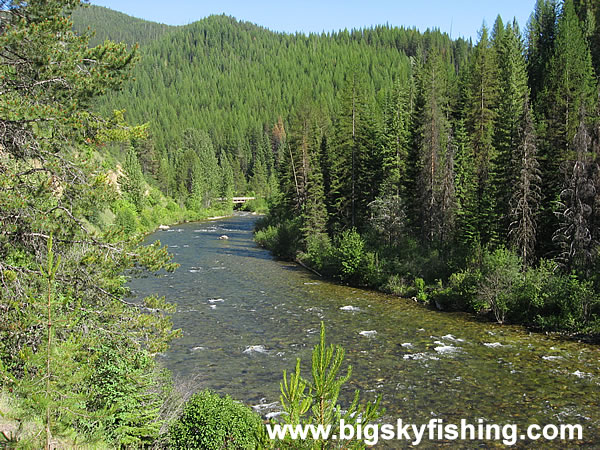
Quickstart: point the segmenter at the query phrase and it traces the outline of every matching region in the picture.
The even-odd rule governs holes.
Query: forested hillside
[[[381,116],[381,104],[395,86],[410,85],[413,70],[433,47],[447,56],[447,70],[451,79],[467,59],[471,44],[461,40],[453,41],[438,31],[419,32],[415,30],[386,27],[309,36],[275,33],[255,25],[224,16],[213,16],[195,23],[175,29],[141,48],[142,61],[134,72],[135,79],[125,85],[120,93],[108,96],[98,107],[106,113],[117,107],[126,109],[128,120],[134,123],[150,122],[157,164],[151,174],[163,190],[187,204],[192,191],[191,174],[196,163],[187,149],[186,131],[193,129],[207,132],[221,162],[232,167],[236,193],[253,192],[269,197],[278,183],[277,169],[282,158],[281,148],[273,149],[274,142],[283,140],[288,121],[298,109],[309,103],[317,105],[327,119],[337,110],[344,89],[352,78],[361,79],[361,99],[370,102],[373,118]],[[75,18],[78,28],[96,28],[99,35],[112,37],[109,17],[101,19],[104,9],[92,7],[81,9]],[[132,18],[132,25],[137,26],[138,20]]]
[[[600,136],[597,76],[600,20],[598,6],[591,2],[539,0],[525,31],[518,23],[498,18],[491,28],[482,25],[477,42],[453,41],[443,33],[385,26],[320,35],[280,34],[226,16],[213,16],[173,30],[143,45],[135,79],[97,106],[105,112],[119,104],[133,123],[150,122],[152,151],[136,149],[139,158],[157,161],[145,170],[161,190],[189,208],[207,204],[221,192],[253,193],[271,200],[271,212],[258,239],[282,257],[298,258],[322,272],[351,283],[366,284],[402,294],[416,293],[445,309],[465,309],[491,314],[496,320],[520,322],[547,329],[595,330],[599,288],[595,273],[598,256],[600,209],[598,156]],[[218,183],[218,172],[227,174],[227,183]]]
[[[93,5],[89,5],[77,9],[72,12],[72,16],[74,30],[80,34],[90,31],[94,34],[89,38],[89,46],[96,46],[108,39],[117,42],[122,42],[132,46],[136,44],[144,46],[159,38],[174,27],[158,23],[137,19],[117,11],[102,7]]]

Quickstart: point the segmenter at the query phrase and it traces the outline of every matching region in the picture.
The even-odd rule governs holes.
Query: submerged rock
[[[450,345],[440,345],[442,346],[435,347],[434,350],[439,353],[450,353],[458,351],[458,348]]]
[[[358,333],[361,335],[367,337],[372,337],[376,335],[377,333],[377,331],[375,330],[370,330],[366,331],[362,331]]]
[[[490,348],[502,347],[502,344],[498,342],[494,342],[492,343],[484,343],[483,345]]]
[[[352,312],[360,311],[360,309],[361,308],[349,305],[348,305],[346,306],[340,307],[340,310],[345,311],[354,311]]]
[[[267,352],[266,348],[262,345],[253,345],[249,346],[242,352],[247,354],[254,353],[267,353]]]

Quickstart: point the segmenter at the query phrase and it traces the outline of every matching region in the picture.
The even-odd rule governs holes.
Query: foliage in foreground
[[[261,418],[246,406],[234,400],[229,396],[222,397],[213,392],[207,390],[193,395],[187,402],[180,417],[172,424],[169,430],[169,443],[172,448],[179,449],[220,449],[224,448],[241,449],[250,449],[259,448],[258,446],[262,422]]]
[[[50,448],[64,442],[65,437],[77,442],[105,441],[111,446],[141,446],[153,443],[161,427],[160,406],[166,384],[153,359],[176,335],[168,315],[173,309],[164,299],[150,297],[138,302],[129,301],[126,283],[130,270],[174,270],[170,256],[160,243],[144,247],[130,213],[117,211],[116,223],[95,226],[120,197],[106,167],[101,165],[95,149],[106,142],[143,139],[147,127],[128,127],[120,113],[108,118],[95,115],[90,104],[108,90],[120,87],[137,58],[137,51],[109,41],[91,49],[87,44],[88,35],[74,35],[68,13],[82,3],[78,0],[22,1],[1,1],[0,30],[0,216],[0,381],[19,406],[23,418],[43,418],[43,428],[27,445]],[[128,187],[131,198],[142,199],[139,183]]]
[[[359,440],[341,441],[306,438],[306,440],[293,440],[288,437],[283,440],[269,440],[265,425],[260,417],[249,408],[227,396],[222,397],[213,392],[206,390],[192,396],[186,403],[181,414],[171,425],[169,431],[169,445],[175,448],[215,450],[225,448],[242,449],[269,448],[273,449],[290,448],[304,449],[309,448],[329,449],[340,448],[364,448],[364,443]],[[283,424],[331,427],[331,435],[339,433],[339,425],[342,418],[346,424],[356,424],[358,420],[364,425],[377,419],[384,412],[379,406],[380,397],[375,402],[359,403],[359,390],[355,391],[351,404],[345,407],[338,402],[343,386],[351,377],[352,367],[348,366],[347,372],[342,375],[341,370],[344,357],[344,350],[341,346],[327,345],[325,337],[325,326],[322,321],[319,343],[314,348],[312,354],[311,379],[306,379],[301,375],[300,358],[296,363],[295,370],[288,375],[284,370],[280,398],[283,411]]]
[[[363,404],[359,403],[359,390],[355,391],[353,399],[350,405],[344,407],[339,403],[339,399],[342,387],[350,378],[353,369],[349,365],[346,374],[341,374],[341,369],[344,358],[344,350],[341,346],[327,345],[325,335],[325,325],[321,321],[320,340],[313,350],[312,355],[311,378],[307,379],[302,376],[300,367],[301,361],[297,360],[294,372],[290,373],[288,377],[284,370],[280,400],[284,410],[284,422],[293,426],[310,424],[324,428],[331,427],[331,435],[340,435],[339,425],[341,420],[353,426],[359,421],[364,425],[377,419],[384,412],[379,406],[380,396],[376,401]],[[307,438],[305,441],[297,440],[288,439],[274,443],[275,448],[318,448],[322,449],[345,448],[364,448],[364,443],[359,440],[339,441]]]

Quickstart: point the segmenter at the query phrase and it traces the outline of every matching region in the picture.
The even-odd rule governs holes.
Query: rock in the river
[[[227,240],[230,238],[226,235],[222,235],[217,239],[222,240]]]
[[[167,230],[171,228],[167,225],[164,225],[162,224],[158,226],[158,229],[163,230]]]

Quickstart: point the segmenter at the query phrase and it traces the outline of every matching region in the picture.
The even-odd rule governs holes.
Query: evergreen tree
[[[497,116],[498,88],[498,70],[496,54],[489,41],[487,29],[484,24],[480,32],[480,39],[474,49],[471,65],[465,103],[468,130],[476,164],[477,186],[476,196],[478,213],[477,228],[483,244],[496,240],[496,230],[498,218],[495,202],[494,188],[492,184],[496,168],[494,164],[496,157],[496,150],[494,146],[494,124]]]
[[[258,196],[262,197],[267,195],[268,190],[268,173],[266,165],[264,162],[263,157],[257,156],[254,161],[253,168],[253,172],[248,183],[248,186],[251,192]]]
[[[600,5],[595,0],[574,0],[573,2],[578,16],[582,24],[585,35],[591,52],[592,60],[596,76],[600,75]]]
[[[54,438],[65,429],[101,433],[113,446],[149,446],[158,434],[160,393],[153,355],[164,350],[173,335],[164,300],[149,297],[136,304],[126,300],[125,273],[137,266],[155,271],[174,268],[160,243],[141,247],[141,239],[111,230],[91,230],[86,218],[90,211],[107,209],[117,194],[107,181],[106,169],[97,164],[95,148],[109,141],[125,142],[145,137],[144,127],[129,127],[118,113],[113,118],[98,116],[89,106],[110,88],[118,88],[128,76],[137,52],[109,41],[90,49],[86,36],[74,35],[68,13],[81,4],[78,0],[1,1],[0,52],[0,130],[1,165],[0,176],[0,311],[0,375],[4,386],[28,408],[24,415],[44,418],[47,448],[54,446]],[[95,395],[104,388],[95,383],[103,369],[93,350],[101,345],[111,351],[123,364],[110,383],[137,387],[135,396],[114,390],[110,396]],[[117,430],[107,413],[118,404],[122,406]],[[134,175],[142,174],[134,151],[127,156]],[[36,437],[28,446],[42,447]],[[134,367],[135,357],[146,362]]]
[[[393,194],[397,196],[404,195],[403,188],[406,181],[406,164],[407,164],[412,112],[410,105],[409,83],[402,85],[397,80],[392,91],[387,95],[384,107],[384,126],[382,134],[382,155],[381,168],[382,172],[381,195]]]
[[[547,83],[548,76],[547,71],[547,66],[554,53],[554,42],[556,37],[556,33],[558,9],[556,0],[537,0],[534,11],[530,18],[528,26],[527,51],[527,58],[529,85],[531,89],[531,97],[533,106],[537,105],[538,96],[544,89]]]
[[[463,120],[458,120],[455,125],[453,137],[453,143],[456,149],[455,158],[455,167],[454,188],[456,199],[456,218],[459,243],[460,242],[468,247],[472,246],[476,241],[478,237],[477,228],[477,205],[476,200],[477,187],[475,159],[465,128]]]
[[[145,189],[145,183],[140,164],[135,149],[130,146],[126,156],[126,159],[123,168],[125,177],[122,181],[123,190],[128,194],[131,201],[138,211],[139,212],[143,209],[144,205]]]
[[[523,109],[526,101],[528,91],[526,65],[523,47],[517,23],[513,22],[512,27],[509,23],[495,48],[498,62],[499,88],[498,104],[494,135],[495,159],[492,164],[496,167],[494,180],[497,214],[499,220],[497,224],[499,236],[506,237],[509,226],[510,203],[516,182],[519,178],[519,158],[516,152],[519,145],[521,126],[525,117]]]
[[[304,234],[304,239],[307,240],[312,236],[325,233],[328,219],[323,184],[323,178],[320,166],[320,145],[311,151],[309,163],[310,167],[306,181],[306,200],[303,206],[301,215],[302,225],[301,229]]]
[[[218,189],[219,196],[223,202],[229,204],[234,194],[234,173],[226,153],[222,152],[219,160],[220,172],[219,191]]]
[[[552,207],[559,196],[562,186],[562,177],[557,175],[569,176],[565,171],[573,157],[572,145],[579,123],[579,114],[581,109],[591,111],[595,105],[596,93],[589,49],[584,38],[580,23],[575,13],[572,0],[565,0],[558,23],[558,29],[553,56],[548,65],[548,80],[540,99],[540,107],[542,108],[544,129],[541,164],[545,210],[543,216],[542,242],[549,242],[553,232],[557,226]]]
[[[450,225],[451,210],[453,201],[448,202],[449,187],[453,185],[453,149],[449,141],[449,124],[447,118],[448,101],[446,72],[444,68],[444,63],[440,55],[436,53],[431,53],[419,76],[419,90],[417,103],[418,149],[419,178],[416,184],[417,188],[416,194],[419,198],[421,206],[420,213],[420,227],[423,238],[432,243],[441,240]]]
[[[220,171],[214,149],[210,138],[205,131],[191,129],[186,131],[183,137],[184,144],[183,157],[180,162],[181,167],[177,174],[180,178],[180,186],[184,187],[183,193],[186,198],[190,209],[197,210],[210,207],[212,200],[218,196],[218,188]]]
[[[593,240],[591,225],[591,221],[594,201],[597,193],[592,178],[592,172],[593,166],[590,161],[590,153],[591,139],[584,121],[584,115],[582,114],[578,131],[574,139],[573,145],[576,152],[576,159],[571,165],[571,175],[567,182],[565,188],[561,191],[557,215],[559,215],[560,225],[553,238],[560,248],[559,258],[568,270],[574,270],[583,275],[588,276],[592,267],[597,243]]]
[[[531,264],[535,257],[535,249],[537,234],[539,207],[541,198],[541,179],[537,154],[536,136],[530,106],[527,98],[524,104],[524,109],[521,120],[521,128],[519,134],[519,145],[514,159],[518,175],[516,184],[512,189],[509,234],[511,245],[520,257],[525,267]]]
[[[357,181],[358,173],[359,147],[357,141],[357,130],[360,125],[360,112],[363,106],[361,95],[362,86],[359,82],[357,73],[353,71],[347,80],[345,89],[342,96],[342,102],[334,124],[334,134],[332,144],[331,190],[333,202],[334,216],[342,227],[352,227],[356,226]]]

